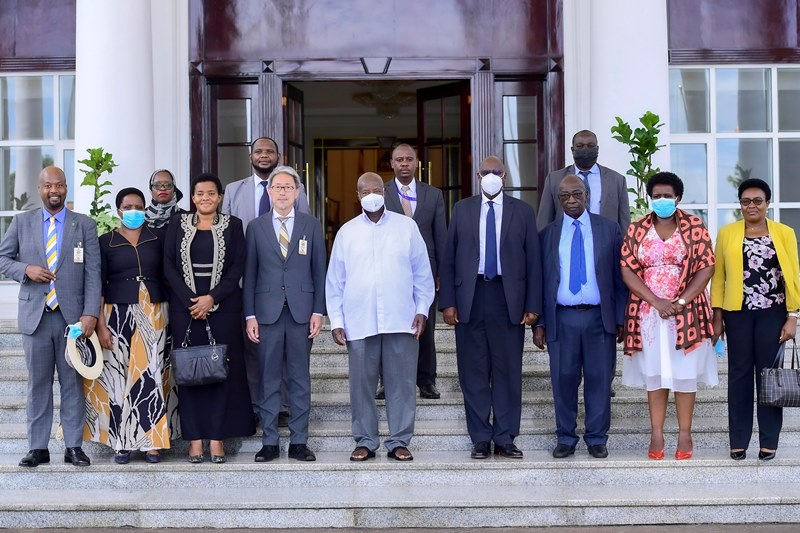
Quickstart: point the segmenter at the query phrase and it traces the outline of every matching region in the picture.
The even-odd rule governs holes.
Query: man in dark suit
[[[417,224],[426,245],[437,290],[439,286],[439,269],[447,239],[444,204],[442,192],[437,188],[414,179],[414,173],[417,168],[417,158],[414,149],[407,144],[400,144],[393,150],[391,164],[396,177],[385,184],[385,205],[387,210],[411,217]],[[420,392],[420,397],[428,399],[440,399],[440,394],[435,384],[437,364],[434,337],[437,303],[435,298],[429,311],[425,329],[419,340],[419,354],[417,370],[417,386]],[[383,393],[382,386],[379,395]]]
[[[573,454],[578,440],[576,432],[578,408],[578,391],[582,374],[584,379],[585,427],[584,440],[591,456],[604,459],[608,455],[607,442],[611,418],[610,390],[617,343],[622,340],[624,312],[628,293],[621,276],[620,257],[622,238],[619,226],[607,219],[586,211],[588,196],[583,180],[574,175],[567,175],[560,183],[558,198],[564,214],[559,216],[541,232],[541,243],[543,254],[544,296],[544,312],[534,329],[534,344],[541,349],[548,345],[558,441],[553,453],[554,458],[563,458]]]
[[[309,362],[313,339],[320,333],[325,304],[326,249],[321,224],[314,217],[297,211],[294,207],[300,188],[300,178],[291,167],[282,166],[275,169],[270,178],[271,211],[253,220],[246,229],[247,256],[243,284],[243,303],[248,339],[258,347],[261,390],[255,399],[262,422],[262,447],[255,457],[256,462],[271,461],[279,456],[278,418],[281,405],[281,380],[285,368],[288,378],[288,393],[291,415],[288,423],[290,432],[289,457],[302,461],[315,461],[315,455],[307,446],[311,390]]]
[[[61,402],[60,417],[66,447],[64,461],[77,466],[88,466],[91,462],[82,449],[85,406],[81,376],[67,364],[64,356],[66,345],[65,330],[67,325],[80,322],[83,337],[93,334],[99,316],[101,291],[99,243],[95,221],[84,215],[66,209],[67,185],[63,170],[51,166],[40,171],[38,188],[44,207],[15,215],[0,245],[0,272],[20,283],[18,318],[28,372],[27,411],[27,426],[30,450],[19,464],[25,467],[34,467],[50,461],[48,446],[53,418],[53,388],[54,370],[58,372]]]
[[[588,211],[602,216],[617,223],[620,227],[622,233],[626,232],[630,222],[628,191],[625,177],[612,169],[597,164],[599,149],[596,135],[588,130],[581,130],[573,136],[571,150],[575,164],[549,173],[543,186],[537,219],[537,227],[543,228],[553,221],[557,216],[563,214],[563,208],[558,200],[559,188],[562,179],[568,175],[577,175],[582,178],[592,198],[587,205]]]
[[[512,443],[520,430],[522,391],[522,356],[525,328],[536,322],[541,311],[542,299],[541,261],[538,236],[533,208],[524,202],[501,192],[506,174],[504,165],[498,157],[490,156],[481,163],[479,172],[482,194],[462,200],[455,205],[450,224],[444,260],[440,272],[441,282],[439,299],[445,322],[455,326],[459,379],[464,398],[468,431],[473,443],[471,458],[487,459],[494,441],[494,453],[509,458],[523,458],[523,453]]]

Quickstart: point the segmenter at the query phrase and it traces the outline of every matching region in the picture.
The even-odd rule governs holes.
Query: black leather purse
[[[793,340],[791,368],[784,368],[784,343],[779,349],[772,367],[763,368],[760,375],[760,386],[758,396],[758,404],[777,407],[800,407],[800,370],[797,366],[797,347]]]
[[[180,348],[172,348],[171,353],[172,365],[175,375],[176,384],[180,386],[196,386],[222,382],[227,379],[228,371],[227,345],[217,344],[212,334],[208,320],[205,321],[209,345],[189,346],[191,320],[187,328],[183,342]]]

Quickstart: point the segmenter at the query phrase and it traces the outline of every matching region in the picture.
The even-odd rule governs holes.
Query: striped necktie
[[[45,249],[47,261],[47,265],[50,272],[55,273],[58,258],[57,241],[57,235],[55,221],[55,216],[49,217],[49,224],[47,234],[47,240]],[[55,289],[54,280],[52,280],[49,287],[49,291],[46,298],[46,304],[50,309],[54,310],[58,308],[58,301]]]
[[[288,229],[286,223],[289,217],[277,217],[281,224],[279,235],[279,242],[282,255],[285,260],[288,254],[289,238]]]

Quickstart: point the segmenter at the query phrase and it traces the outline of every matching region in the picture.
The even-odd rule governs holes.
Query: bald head
[[[39,183],[38,188],[44,208],[52,214],[58,213],[64,206],[67,193],[67,186],[66,177],[62,169],[54,166],[47,166],[39,173]]]
[[[479,169],[480,171],[487,170],[500,170],[505,174],[505,166],[502,160],[498,157],[492,155],[484,158],[480,165]]]
[[[588,199],[588,193],[586,189],[584,181],[576,175],[567,175],[560,181],[558,196],[559,202],[565,214],[574,219],[579,218],[585,210]]]
[[[359,197],[365,196],[367,194],[375,192],[383,195],[383,180],[378,174],[371,172],[366,172],[359,177],[357,183],[357,190]]]

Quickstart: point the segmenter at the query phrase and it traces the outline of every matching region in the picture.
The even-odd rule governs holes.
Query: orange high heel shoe
[[[693,455],[693,450],[687,451],[676,450],[675,455],[675,459],[678,460],[687,460],[691,459]]]
[[[663,449],[659,451],[648,451],[648,458],[652,460],[660,460],[664,459],[665,455],[664,449]]]

